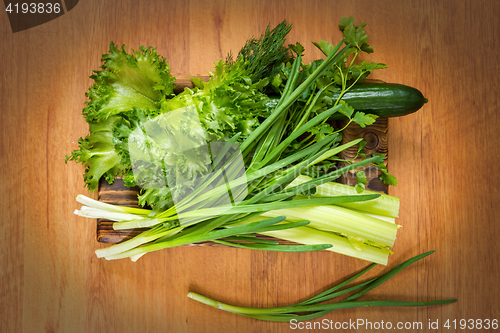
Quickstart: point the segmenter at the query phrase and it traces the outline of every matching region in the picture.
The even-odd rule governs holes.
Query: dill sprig
[[[291,30],[292,26],[284,20],[271,30],[268,24],[266,30],[258,39],[254,37],[250,38],[241,49],[238,54],[236,59],[239,60],[241,58],[248,62],[248,68],[251,73],[252,82],[255,82],[263,78],[272,77],[279,72],[281,64],[292,58],[288,48],[284,46],[285,40],[287,35]],[[226,63],[233,64],[233,56],[230,52],[226,59]]]

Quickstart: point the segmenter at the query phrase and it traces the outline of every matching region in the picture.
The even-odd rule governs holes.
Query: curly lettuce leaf
[[[115,177],[124,175],[129,172],[131,168],[128,147],[128,135],[145,121],[159,114],[161,104],[173,91],[175,79],[170,75],[168,63],[151,48],[140,47],[139,51],[134,51],[130,54],[126,53],[124,45],[120,50],[111,41],[109,53],[102,55],[103,64],[100,71],[95,71],[91,78],[95,81],[86,94],[89,100],[82,112],[89,126],[89,135],[78,140],[79,148],[66,157],[66,161],[74,161],[85,165],[84,181],[90,191],[95,190],[98,186],[100,178],[104,177],[109,183],[113,182]],[[134,185],[129,176],[127,184]]]
[[[85,165],[84,180],[90,191],[94,190],[98,187],[100,178],[103,177],[110,183],[112,183],[116,175],[122,174],[125,170],[125,166],[122,163],[122,157],[115,147],[115,142],[113,134],[113,129],[116,124],[123,120],[119,117],[115,116],[98,122],[89,124],[91,130],[91,134],[78,140],[79,149],[72,152],[70,156],[66,156],[66,162],[71,160]]]
[[[134,51],[129,55],[125,50],[125,45],[120,49],[111,42],[109,53],[102,56],[103,64],[100,71],[95,71],[91,77],[95,82],[86,95],[90,99],[83,111],[84,116],[91,121],[102,119],[136,108],[142,109],[146,111],[159,109],[162,101],[169,95],[173,94],[173,84],[175,79],[170,75],[169,66],[165,59],[157,54],[156,50],[151,47],[146,48],[141,46],[139,51]]]
[[[269,81],[265,79],[253,82],[245,60],[239,59],[231,64],[221,61],[217,62],[208,82],[197,81],[194,89],[186,89],[181,93],[172,98],[162,102],[160,112],[162,114],[187,107],[195,107],[207,142],[220,141],[225,141],[240,132],[239,140],[243,140],[260,124],[259,117],[266,117],[269,112],[268,104],[269,99],[262,91]],[[164,171],[168,177],[174,174],[180,176],[184,179],[191,180],[206,173],[207,163],[199,163],[207,158],[202,150],[192,149],[181,153],[170,153],[165,155],[165,162]],[[150,205],[155,211],[163,209],[172,203],[172,193],[163,189],[145,189],[139,197],[140,205]],[[170,140],[164,140],[152,143],[151,148],[156,151],[156,146],[161,144],[163,151],[174,152],[177,147],[169,147],[175,142]],[[137,173],[140,177],[139,183],[150,180],[154,175],[145,168]],[[182,131],[182,136],[189,138],[189,130]],[[179,186],[175,191],[184,191]],[[158,124],[166,128],[168,124]],[[196,127],[191,125],[191,129]]]
[[[269,99],[261,90],[268,84],[268,78],[253,83],[245,60],[241,59],[231,64],[221,61],[215,64],[215,70],[211,73],[211,79],[207,82],[197,82],[197,88],[185,90],[180,94],[162,103],[161,112],[167,112],[188,106],[195,106],[198,112],[200,120],[206,132],[208,141],[220,140],[232,136],[238,132],[242,132],[241,141],[259,125],[257,117],[266,117],[269,109],[266,104]]]

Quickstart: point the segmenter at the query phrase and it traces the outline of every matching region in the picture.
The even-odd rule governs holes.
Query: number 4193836
[[[17,3],[13,4],[9,2],[5,10],[9,13],[16,13],[14,14],[22,13],[26,14],[29,13],[33,14],[37,13],[41,14],[45,13],[47,14],[56,13],[56,14],[61,12],[61,3]]]
[[[475,319],[477,320],[471,319],[468,320],[464,319],[458,320],[456,319],[452,320],[448,319],[443,326],[444,328],[451,329],[480,329],[498,329],[499,324],[497,319],[489,320],[491,319]]]

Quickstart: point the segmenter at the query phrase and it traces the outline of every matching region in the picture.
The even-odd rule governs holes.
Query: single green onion
[[[414,257],[404,262],[385,274],[360,284],[337,291],[338,290],[367,272],[373,265],[338,285],[305,301],[299,303],[286,306],[267,308],[255,308],[234,306],[214,300],[193,292],[189,292],[187,296],[192,299],[207,305],[223,310],[261,320],[269,321],[288,322],[292,320],[300,321],[309,320],[323,316],[332,311],[340,309],[364,307],[410,307],[431,306],[456,302],[456,299],[449,299],[419,302],[415,302],[388,300],[372,300],[356,301],[356,299],[383,283],[409,265],[433,253],[435,251],[430,251]],[[328,300],[356,290],[361,290],[342,301],[334,303],[321,303]]]

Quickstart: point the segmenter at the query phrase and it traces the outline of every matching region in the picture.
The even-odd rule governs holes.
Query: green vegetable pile
[[[145,228],[138,236],[110,247],[96,250],[96,254],[109,260],[127,258],[135,261],[146,253],[175,246],[211,241],[231,246],[257,250],[292,252],[327,250],[386,265],[399,228],[394,221],[399,215],[399,198],[366,190],[367,178],[362,171],[356,172],[357,184],[353,187],[333,182],[345,173],[362,167],[377,166],[382,174],[380,178],[386,185],[397,185],[396,179],[386,171],[383,155],[364,156],[363,149],[366,144],[360,139],[341,145],[342,131],[351,124],[368,127],[379,117],[401,116],[418,110],[426,101],[417,89],[395,84],[361,84],[373,70],[387,68],[385,64],[357,60],[359,54],[373,52],[364,29],[365,23],[356,26],[351,18],[341,18],[339,26],[344,38],[337,44],[322,41],[314,44],[326,57],[306,64],[302,61],[305,49],[300,43],[284,45],[292,25],[282,22],[273,29],[268,28],[260,38],[251,38],[236,55],[217,62],[208,82],[193,78],[194,88],[173,95],[175,79],[170,73],[168,63],[151,46],[129,53],[111,43],[109,52],[102,57],[103,66],[91,76],[94,82],[86,95],[89,99],[82,113],[89,126],[89,135],[78,140],[79,147],[65,158],[85,165],[84,181],[90,191],[97,189],[102,179],[110,183],[122,176],[125,185],[142,187],[138,200],[142,208],[111,205],[80,195],[76,199],[84,206],[74,212],[79,216],[112,220],[114,230]],[[189,297],[209,305],[257,319],[273,321],[307,320],[321,316],[335,309],[371,306],[419,306],[448,303],[454,300],[424,302],[360,301],[356,299],[385,281],[405,267],[431,253],[426,253],[409,260],[384,275],[345,289],[340,289],[369,270],[372,266],[337,286],[310,299],[291,306],[262,309],[236,307],[217,302],[195,293],[189,293]],[[338,155],[346,149],[357,145],[358,153],[355,159],[346,161]],[[338,303],[321,304],[328,300],[353,291],[357,292]],[[298,245],[284,245],[279,239],[293,242]],[[333,119],[345,119],[341,128]],[[272,236],[275,240],[257,236]],[[339,162],[348,164],[339,168]]]
[[[150,47],[129,53],[111,43],[109,52],[102,57],[103,66],[90,77],[95,81],[86,95],[89,99],[83,113],[91,131],[87,137],[78,139],[79,146],[67,159],[85,164],[84,180],[90,192],[98,188],[101,178],[110,183],[122,176],[126,186],[142,186],[138,201],[143,208],[115,206],[96,201],[81,195],[76,199],[85,205],[74,213],[81,216],[114,220],[114,229],[147,228],[144,232],[130,240],[96,251],[97,256],[109,259],[129,258],[136,260],[145,253],[175,246],[205,241],[213,241],[232,246],[260,250],[295,251],[329,250],[385,265],[396,238],[399,201],[396,197],[364,190],[368,180],[362,171],[357,172],[358,185],[351,187],[332,182],[343,174],[361,167],[378,166],[382,173],[381,180],[388,185],[396,185],[396,179],[386,171],[383,155],[364,156],[363,150],[365,143],[359,139],[340,146],[343,129],[353,122],[362,127],[373,124],[378,117],[376,107],[357,110],[346,101],[354,100],[352,94],[373,70],[387,68],[385,64],[357,60],[359,54],[373,52],[362,24],[357,26],[352,17],[341,19],[339,27],[345,37],[335,45],[325,41],[313,43],[326,57],[306,64],[302,61],[305,49],[300,43],[285,45],[285,39],[292,26],[284,21],[258,38],[251,38],[236,55],[217,62],[208,82],[193,78],[194,88],[173,95],[175,78],[171,76],[168,63]],[[338,154],[351,146],[358,146],[357,160],[343,161]],[[386,91],[380,96],[367,94],[363,103],[377,106],[377,99],[390,99]],[[258,238],[254,234],[264,234],[299,244],[283,245],[277,241]],[[343,127],[338,128],[333,118],[347,119]],[[402,98],[395,103],[400,109],[408,99]],[[348,167],[339,168],[339,162],[348,162]]]

